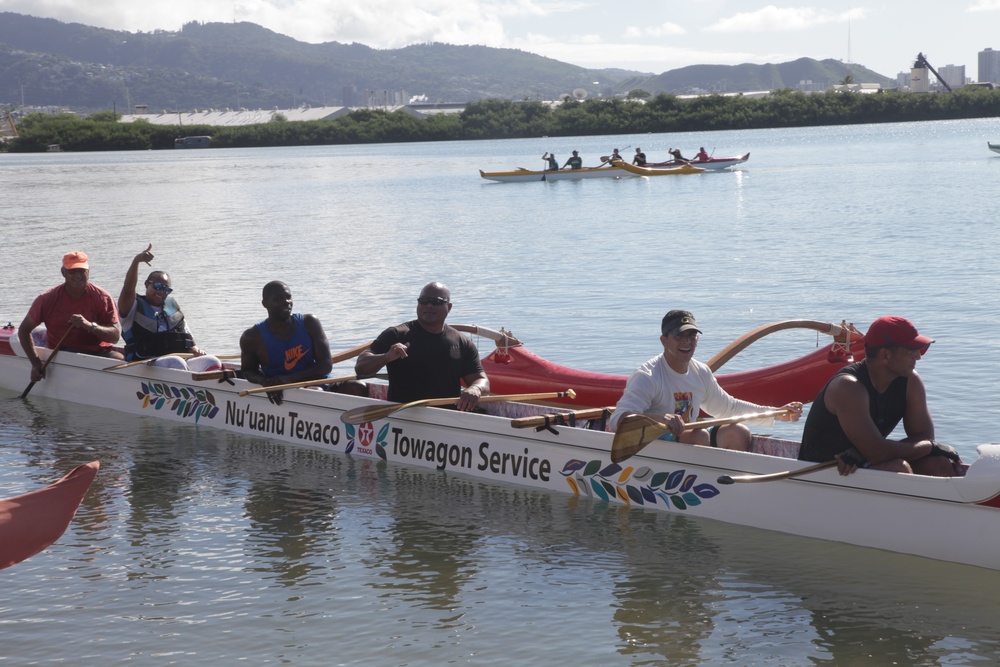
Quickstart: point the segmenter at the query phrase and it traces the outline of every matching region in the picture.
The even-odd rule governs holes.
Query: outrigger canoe
[[[21,495],[0,499],[0,569],[14,565],[48,548],[64,533],[99,470],[99,462],[95,461],[77,467],[52,485]]]
[[[796,460],[798,442],[756,435],[751,453],[655,441],[627,460],[611,463],[614,434],[597,429],[561,426],[553,430],[517,427],[533,425],[554,409],[522,402],[485,403],[488,414],[466,413],[424,406],[406,408],[356,425],[342,421],[347,411],[383,405],[384,385],[370,384],[370,397],[349,396],[312,389],[286,389],[282,406],[271,404],[263,394],[245,394],[258,386],[236,378],[226,382],[196,379],[192,372],[140,365],[108,371],[109,359],[62,351],[27,400],[55,399],[202,428],[216,428],[242,435],[401,465],[413,465],[486,480],[584,497],[595,501],[701,519],[709,519],[1000,570],[1000,445],[981,445],[964,478],[938,478],[864,470],[843,478],[832,469],[817,470]],[[0,344],[0,386],[16,393],[29,376],[30,365],[10,333]],[[758,483],[738,483],[788,471]]]
[[[864,358],[863,334],[847,323],[836,324],[814,320],[786,320],[761,326],[742,336],[707,361],[708,366],[715,372],[734,356],[764,336],[783,330],[796,329],[814,330],[832,337],[832,342],[805,355],[782,363],[747,371],[717,374],[720,385],[733,396],[761,405],[780,406],[795,401],[810,403],[829,379],[845,365]],[[574,387],[576,399],[566,405],[593,407],[614,406],[621,396],[628,376],[623,374],[599,373],[567,367],[545,359],[525,348],[516,336],[502,329],[498,332],[484,327],[455,325],[457,329],[493,340],[497,347],[482,359],[493,393],[508,394],[535,393],[556,386]]]
[[[699,160],[695,159],[683,161],[673,160],[663,162],[653,163],[648,162],[643,166],[651,168],[670,168],[679,166],[683,164],[690,164],[708,170],[723,170],[747,162],[750,156],[749,152],[741,156],[723,157],[711,157],[706,160]]]
[[[620,178],[633,176],[627,171],[617,167],[608,165],[599,167],[586,167],[579,169],[571,169],[552,171],[531,170],[523,168],[509,171],[487,172],[480,170],[481,177],[488,180],[503,182],[523,182],[569,180],[599,178]]]

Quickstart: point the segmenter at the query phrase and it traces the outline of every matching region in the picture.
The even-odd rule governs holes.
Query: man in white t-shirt
[[[716,419],[776,409],[734,398],[721,388],[708,366],[693,359],[701,332],[692,313],[684,310],[671,310],[664,317],[661,323],[663,353],[644,363],[630,377],[610,421],[611,428],[615,431],[620,420],[630,414],[642,413],[669,426],[674,440],[685,443],[748,451],[751,444],[751,431],[743,423],[731,424],[707,430],[703,429],[684,430],[686,424],[697,420],[702,410]],[[784,421],[797,421],[801,415],[802,403],[794,402],[782,407],[793,411],[777,418]],[[748,422],[763,425],[773,424],[773,418]]]

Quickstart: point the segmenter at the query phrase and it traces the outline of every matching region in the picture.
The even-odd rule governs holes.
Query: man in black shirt
[[[446,325],[445,321],[452,308],[449,289],[441,283],[433,282],[424,286],[417,300],[417,319],[384,330],[366,351],[359,356],[355,368],[358,378],[369,377],[386,367],[389,379],[388,399],[399,403],[432,398],[458,397],[457,408],[463,411],[474,410],[480,397],[489,393],[489,382],[480,362],[478,350],[469,337]]]

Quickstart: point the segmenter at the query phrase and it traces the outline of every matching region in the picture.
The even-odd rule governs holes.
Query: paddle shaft
[[[191,353],[170,353],[172,354],[163,355],[146,359],[142,359],[115,365],[102,369],[106,371],[118,370],[142,364],[153,362],[168,356],[176,356],[186,359],[195,356]]]
[[[238,396],[245,396],[258,393],[280,391],[288,389],[301,388],[326,384],[334,384],[357,379],[355,375],[330,378],[321,378],[300,382],[277,385],[257,387],[240,391]]]
[[[614,406],[605,408],[592,408],[555,413],[512,419],[510,424],[514,428],[528,428],[542,426],[548,423],[555,423],[558,425],[569,425],[571,420],[580,420],[580,421],[600,418],[606,411],[610,413],[614,410]]]
[[[384,418],[398,411],[409,408],[423,406],[443,406],[456,404],[461,397],[450,397],[446,398],[425,399],[399,404],[387,404],[350,409],[341,418],[344,423],[351,424],[360,424]],[[573,399],[576,395],[574,390],[569,389],[565,391],[541,393],[505,395],[487,395],[479,398],[479,403],[506,401],[522,401],[543,400],[567,397]]]
[[[55,357],[58,352],[71,331],[73,327],[69,327],[49,354],[42,366],[40,374],[44,376],[45,370]],[[31,381],[19,397],[23,400],[28,394],[36,383],[35,381]]]
[[[737,483],[750,483],[776,481],[800,476],[837,466],[837,460],[831,460],[802,468],[774,473],[766,474],[755,474],[736,476],[723,475],[717,479],[717,483],[726,485]]]
[[[626,416],[619,424],[612,444],[611,457],[612,462],[617,463],[634,455],[662,435],[671,431],[669,426],[640,413],[640,414]],[[730,417],[697,421],[684,424],[684,431],[722,426],[750,420],[770,418],[792,413],[792,411],[784,408]]]
[[[345,351],[332,355],[331,362],[334,364],[356,357],[369,347],[373,341],[361,344]],[[192,380],[199,381],[217,379],[222,379],[225,371],[209,371],[201,373],[192,373]],[[220,355],[216,358],[223,359],[231,359],[240,358],[241,354],[232,354],[230,355]],[[353,375],[350,379],[356,379]]]

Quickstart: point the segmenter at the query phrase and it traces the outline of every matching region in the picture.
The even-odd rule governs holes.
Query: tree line
[[[20,120],[18,137],[0,146],[9,152],[41,152],[54,143],[69,151],[142,150],[173,148],[177,136],[211,135],[213,148],[321,145],[574,136],[730,130],[979,118],[1000,116],[1000,91],[969,86],[951,94],[917,94],[895,91],[866,94],[847,92],[802,93],[785,88],[760,98],[714,95],[685,99],[666,93],[643,99],[640,94],[626,98],[568,99],[554,107],[541,102],[492,99],[469,103],[460,114],[439,114],[420,119],[405,112],[365,108],[331,120],[289,122],[277,113],[270,122],[243,126],[155,125],[141,120],[122,124],[113,111],[103,111],[82,119],[73,114],[31,114]]]

